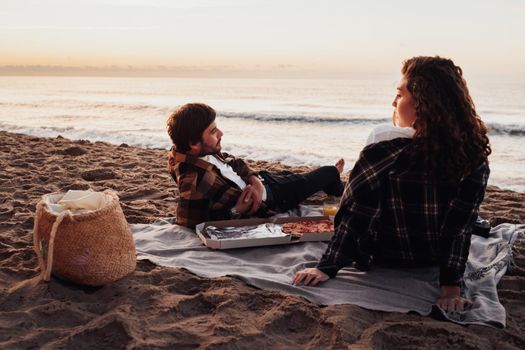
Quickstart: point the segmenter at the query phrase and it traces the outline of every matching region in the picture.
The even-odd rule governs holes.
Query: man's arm
[[[451,201],[448,212],[446,214],[441,230],[440,253],[440,284],[443,286],[459,286],[461,282],[469,252],[470,243],[472,228],[478,214],[480,205],[484,197],[486,186],[490,171],[487,163],[484,163],[463,179],[460,183],[456,197]]]
[[[242,159],[238,158],[226,153],[222,153],[221,156],[227,164],[231,166],[234,171],[248,184],[252,185],[252,194],[254,194],[249,196],[253,199],[251,209],[250,207],[249,212],[253,214],[258,210],[260,206],[262,201],[262,197],[264,186],[257,176],[257,172],[253,171]]]
[[[264,189],[264,186],[261,181],[257,176],[253,175],[251,175],[249,179],[249,183],[251,186],[253,190],[252,201],[253,199],[252,205],[250,209],[250,213],[255,213],[259,209],[262,202],[262,198]]]
[[[235,205],[241,214],[247,211],[246,207],[251,206],[251,201],[247,201],[239,205],[239,201],[243,193],[237,188],[219,185],[212,173],[199,174],[197,171],[188,171],[179,176],[178,182],[179,190],[179,203],[177,209],[177,223],[192,228],[199,223],[213,219],[216,220],[225,220],[234,218],[231,210]],[[215,207],[224,208],[221,210],[211,210]]]
[[[250,183],[250,176],[257,176],[257,172],[253,171],[242,159],[234,157],[235,156],[225,153],[220,154],[229,166],[230,165],[235,172],[247,183]]]

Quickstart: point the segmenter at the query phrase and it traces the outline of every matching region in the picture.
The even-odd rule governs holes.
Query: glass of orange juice
[[[323,205],[323,215],[328,216],[335,216],[339,208],[339,203],[338,201],[329,199],[330,200],[325,201]]]

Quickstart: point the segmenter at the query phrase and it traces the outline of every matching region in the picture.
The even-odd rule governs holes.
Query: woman
[[[354,167],[342,198],[340,208],[335,218],[336,232],[317,267],[298,272],[293,279],[294,284],[315,285],[334,277],[340,268],[354,264],[357,269],[367,270],[373,261],[389,266],[409,267],[436,265],[440,266],[440,297],[436,304],[446,311],[461,311],[470,303],[460,296],[460,286],[469,250],[471,231],[483,199],[489,174],[488,157],[491,151],[487,135],[487,129],[477,114],[461,70],[451,60],[438,57],[415,57],[403,62],[402,79],[392,105],[395,109],[395,119],[403,126],[412,126],[415,131],[413,138],[398,138],[377,143],[365,147]]]

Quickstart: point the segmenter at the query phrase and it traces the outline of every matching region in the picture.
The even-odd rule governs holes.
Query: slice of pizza
[[[310,220],[303,220],[301,221],[285,223],[282,227],[282,231],[291,235],[295,237],[301,237],[305,233],[329,233],[334,232],[334,225],[332,221],[328,220],[322,220],[318,221]]]

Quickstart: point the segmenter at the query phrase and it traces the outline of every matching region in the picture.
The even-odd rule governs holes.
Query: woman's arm
[[[443,286],[459,286],[461,282],[469,252],[471,234],[473,225],[478,215],[480,205],[484,197],[486,186],[490,171],[487,163],[484,163],[467,176],[460,182],[456,196],[450,203],[449,209],[446,214],[441,230],[440,253],[440,284]]]
[[[369,191],[366,201],[353,198],[349,198],[342,203],[337,215],[338,224],[334,235],[316,268],[308,268],[296,273],[292,283],[295,285],[310,285],[314,286],[336,276],[338,271],[345,266],[350,265],[354,260],[361,269],[366,269],[369,264],[369,255],[361,251],[361,242],[365,241],[367,237],[360,237],[364,234],[367,235],[374,224],[380,213],[379,195],[377,191]],[[345,189],[345,193],[349,192]]]
[[[479,211],[479,207],[484,197],[487,182],[490,172],[488,164],[484,163],[460,182],[456,197],[451,201],[450,206],[441,229],[440,256],[440,296],[435,303],[445,311],[461,311],[467,308],[471,305],[470,301],[461,297],[460,292],[460,286],[469,252],[472,227],[477,217]]]
[[[293,280],[293,284],[315,285],[335,276],[340,269],[354,261],[363,268],[365,268],[369,258],[368,254],[361,249],[379,217],[381,211],[380,198],[380,183],[382,175],[389,169],[407,144],[401,141],[398,145],[392,144],[382,146],[378,144],[367,147],[363,150],[352,171],[341,201],[340,208],[335,218],[335,233],[317,267],[313,269],[306,269],[297,273]]]

